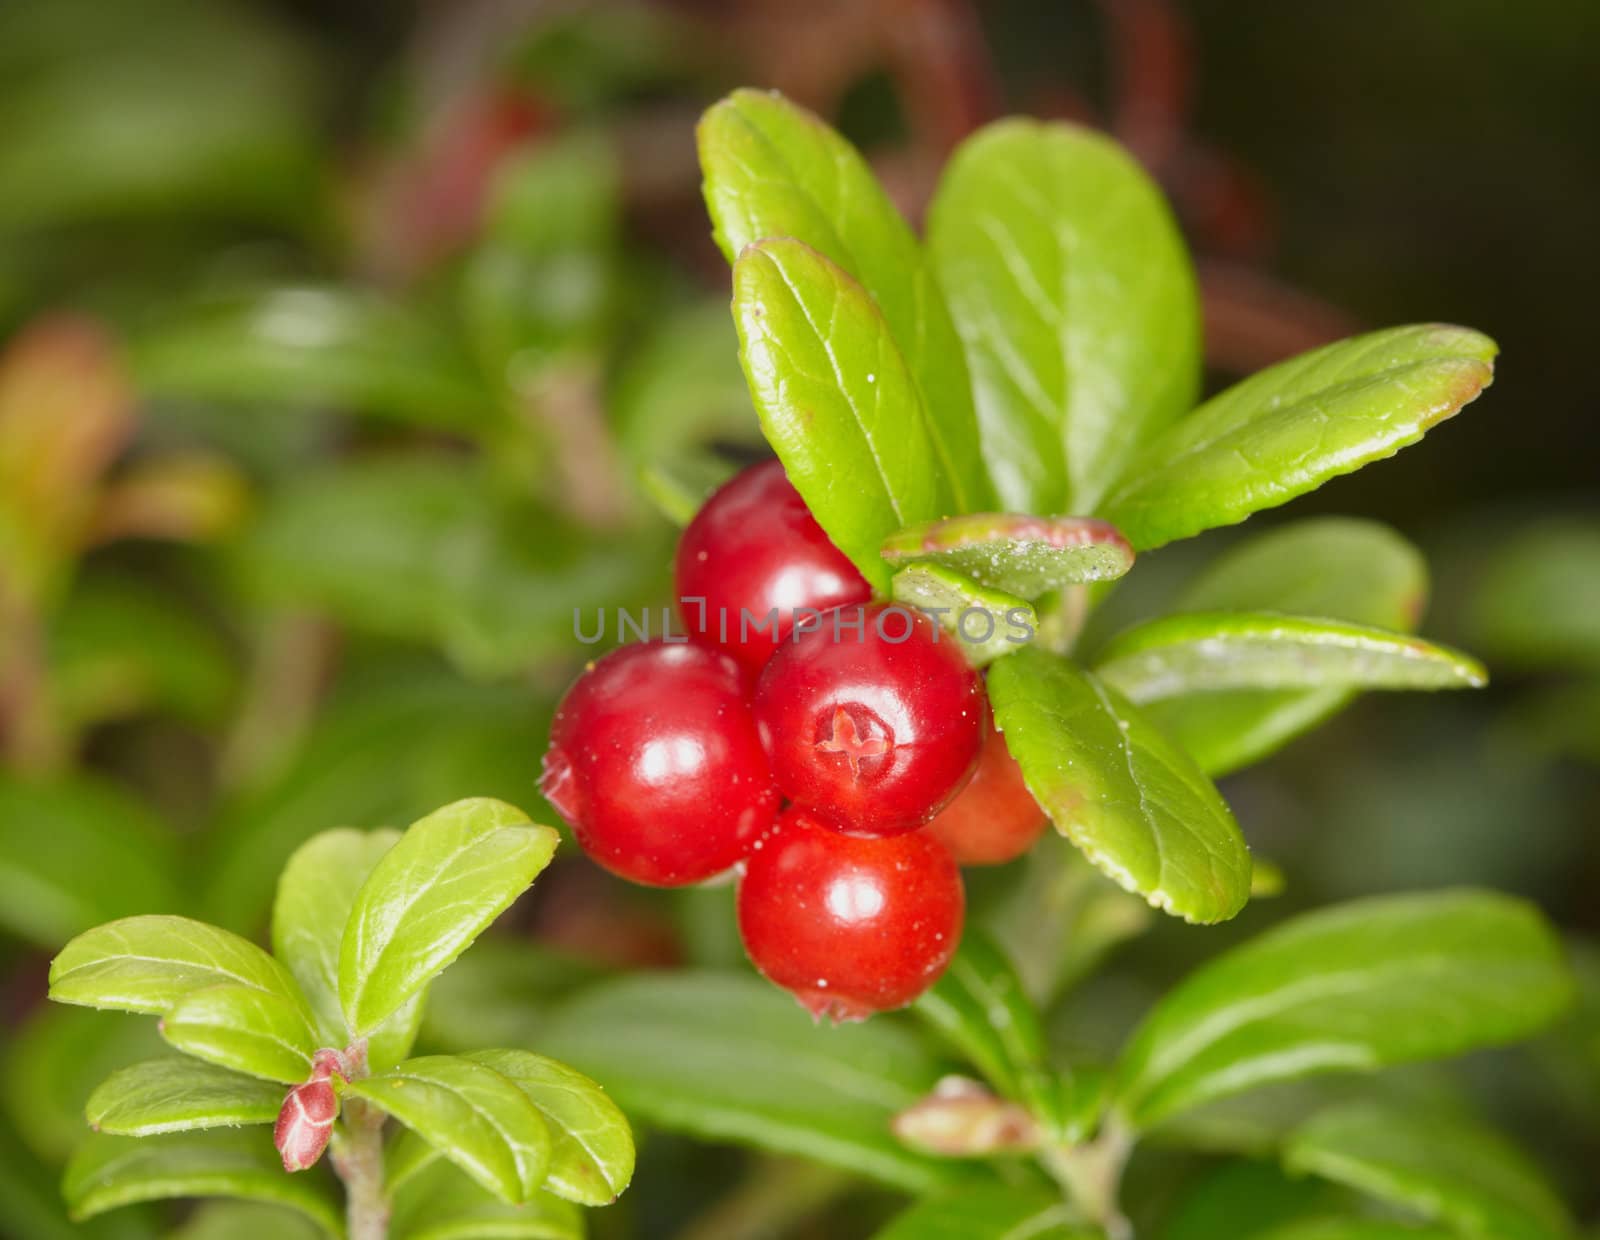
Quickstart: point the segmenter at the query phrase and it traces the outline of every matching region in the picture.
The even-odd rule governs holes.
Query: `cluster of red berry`
[[[745,470],[710,499],[683,534],[675,567],[680,607],[691,640],[626,645],[587,667],[558,709],[540,782],[544,795],[570,823],[583,849],[607,869],[641,884],[672,886],[698,882],[742,865],[737,916],[745,947],[756,967],[818,1015],[852,1020],[909,1003],[941,975],[961,936],[965,899],[958,865],[1006,861],[1026,850],[1046,824],[989,715],[981,675],[969,666],[958,643],[919,612],[871,603],[871,587],[826,536],[775,460]]]

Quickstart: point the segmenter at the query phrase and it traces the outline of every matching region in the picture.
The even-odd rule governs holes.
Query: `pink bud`
[[[293,1172],[308,1169],[318,1161],[328,1144],[339,1112],[339,1099],[326,1075],[290,1089],[280,1111],[274,1130],[274,1143],[282,1158],[285,1171]]]

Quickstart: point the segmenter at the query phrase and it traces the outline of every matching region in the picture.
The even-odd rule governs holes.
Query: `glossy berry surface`
[[[1003,737],[991,722],[987,726],[977,766],[969,783],[931,822],[926,830],[942,841],[960,865],[992,865],[1006,863],[1028,851],[1050,821],[1024,784],[1021,768],[1010,754]]]
[[[680,611],[690,636],[723,650],[756,675],[792,630],[796,609],[824,610],[869,601],[871,588],[845,555],[832,544],[785,475],[780,462],[770,461],[749,467],[715,493],[694,518],[681,537],[676,562],[676,585]],[[775,626],[765,623],[769,611],[778,613]]]
[[[963,787],[979,755],[987,710],[980,677],[967,665],[956,640],[940,633],[926,615],[897,607],[847,607],[830,614],[777,653],[763,671],[754,695],[755,718],[776,780],[784,794],[839,830],[875,836],[911,830],[929,821]]]
[[[830,829],[801,808],[790,807],[750,854],[738,893],[738,925],[748,956],[765,977],[792,992],[814,1016],[851,1021],[910,1003],[939,978],[959,943],[964,917],[964,893],[959,869],[945,848],[924,831],[888,837],[849,836]]]
[[[699,881],[727,870],[739,860],[747,844],[772,824],[779,802],[744,694],[745,676],[731,659],[709,648],[688,644],[646,643],[623,647],[606,655],[578,678],[558,708],[540,782],[541,791],[573,828],[580,846],[598,863],[620,876],[648,885],[675,886]]]

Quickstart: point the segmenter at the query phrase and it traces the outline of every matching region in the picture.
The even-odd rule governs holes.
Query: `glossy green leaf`
[[[804,1017],[790,997],[756,978],[711,971],[633,976],[589,988],[558,1010],[538,1035],[538,1048],[603,1082],[625,1111],[637,1120],[714,1141],[732,1141],[802,1156],[911,1191],[926,1191],[957,1174],[951,1165],[906,1150],[890,1133],[891,1117],[929,1093],[940,1074],[940,1065],[918,1040],[888,1021],[823,1029]]]
[[[292,855],[280,878],[272,919],[273,955],[291,970],[312,1008],[322,1046],[343,1047],[352,1039],[339,1001],[338,980],[339,960],[345,928],[358,891],[376,864],[401,837],[399,831],[381,830],[366,832],[340,828],[314,837]],[[375,1070],[392,1066],[408,1054],[421,1019],[425,991],[420,991],[368,1036],[368,1065]]]
[[[395,1188],[392,1224],[394,1236],[406,1240],[582,1240],[586,1232],[581,1209],[541,1191],[521,1205],[507,1205],[480,1187],[447,1160],[437,1158]]]
[[[733,309],[746,377],[765,434],[819,524],[880,592],[886,592],[889,573],[878,552],[883,539],[902,527],[959,511],[956,496],[941,468],[922,397],[879,309],[865,289],[828,258],[796,240],[770,240],[748,246],[735,264]]]
[[[531,823],[525,814],[508,803],[477,797],[448,805],[414,824],[376,864],[355,897],[342,943],[338,979],[341,1003],[351,1030],[359,1036],[376,1029],[445,968],[531,884],[550,861],[559,837],[553,829]]]
[[[171,1133],[137,1138],[94,1133],[80,1148],[66,1169],[62,1190],[74,1218],[83,1219],[135,1202],[181,1197],[232,1197],[276,1204],[294,1209],[315,1222],[330,1236],[343,1236],[342,1214],[328,1177],[322,1174],[286,1175],[272,1144],[260,1131],[213,1131]]]
[[[0,774],[0,927],[41,947],[52,950],[75,934],[113,918],[171,908],[177,903],[173,832],[132,796],[113,785],[87,776],[38,780]]]
[[[451,1056],[429,1056],[406,1061],[387,1072],[346,1083],[343,1093],[364,1099],[412,1130],[494,1195],[511,1204],[527,1201],[543,1183],[551,1154],[551,1136],[541,1115],[520,1086],[487,1066]]]
[[[193,301],[168,314],[135,339],[130,353],[137,386],[150,397],[260,406],[265,403],[318,408],[331,407],[427,426],[464,430],[485,428],[500,415],[494,394],[483,384],[444,326],[417,307],[348,288],[306,285],[258,289]]]
[[[1247,539],[1204,571],[1178,600],[1179,611],[1262,610],[1329,617],[1401,632],[1415,632],[1428,593],[1428,574],[1421,553],[1398,533],[1377,522],[1328,516],[1299,522]],[[1313,690],[1230,691],[1180,697],[1149,704],[1148,713],[1212,775],[1223,774],[1259,760],[1338,710],[1353,696],[1345,689],[1333,687]]]
[[[311,1027],[303,1002],[250,986],[226,984],[193,991],[174,1002],[161,1021],[161,1034],[170,1045],[192,1056],[220,1066],[268,1080],[296,1084],[309,1078],[311,1058],[320,1043]]]
[[[1118,636],[1101,652],[1095,673],[1137,704],[1192,694],[1245,689],[1276,690],[1328,688],[1351,689],[1439,689],[1483,687],[1488,677],[1480,662],[1460,652],[1398,632],[1319,617],[1293,616],[1280,612],[1184,612],[1148,622]]]
[[[1559,943],[1535,908],[1509,897],[1466,889],[1356,901],[1293,919],[1207,964],[1161,1000],[1126,1045],[1119,1070],[1119,1105],[1129,1120],[1143,1128],[1197,1104],[1267,1083],[1321,1072],[1374,1070],[1389,1065],[1442,1057],[1525,1038],[1555,1020],[1571,999],[1571,981]]]
[[[89,1125],[97,1131],[135,1137],[191,1129],[274,1123],[285,1098],[282,1087],[190,1058],[170,1057],[136,1063],[109,1076],[90,1097],[84,1112]]]
[[[887,1226],[875,1233],[875,1240],[1070,1240],[1097,1240],[1100,1233],[1077,1224],[1075,1211],[1057,1195],[1041,1189],[998,1184],[978,1184],[927,1197],[896,1216]]]
[[[1157,907],[1192,922],[1211,923],[1232,918],[1248,899],[1251,869],[1249,854],[1236,822],[1217,790],[1189,758],[1117,693],[1063,659],[1029,647],[996,663],[989,672],[988,688],[996,720],[1031,792],[1059,828],[1098,868]]]
[[[1141,552],[1219,525],[1233,524],[1262,509],[1274,507],[1419,440],[1425,432],[1475,398],[1492,381],[1495,343],[1477,332],[1447,325],[1426,324],[1378,331],[1327,346],[1277,364],[1214,397],[1163,434],[1135,458],[1099,508]]]
[[[1494,656],[1531,668],[1600,670],[1600,521],[1550,518],[1517,531],[1491,552],[1475,591],[1470,618],[1474,634]]]
[[[51,964],[49,997],[57,1002],[143,1013],[163,1014],[193,993],[214,986],[235,985],[298,1004],[297,986],[286,970],[262,949],[238,935],[191,919],[172,916],[147,915],[128,918],[94,928],[69,942]]]
[[[634,1166],[634,1143],[626,1117],[598,1084],[568,1066],[532,1052],[504,1049],[469,1052],[463,1057],[491,1068],[516,1083],[544,1116],[553,1139],[545,1190],[582,1205],[599,1206],[613,1202],[630,1183]]]
[[[884,541],[880,554],[893,566],[927,563],[949,568],[987,586],[1032,600],[1052,590],[1120,577],[1133,565],[1133,551],[1117,530],[1101,520],[1070,517],[1034,517],[1017,514],[990,514],[984,513],[941,519],[897,531]]]
[[[959,642],[970,665],[980,668],[1026,644],[1037,631],[1038,619],[1032,605],[1017,596],[982,586],[955,571],[932,564],[915,564],[897,571],[891,581],[891,594],[895,602],[929,613],[949,636]]]
[[[1007,119],[983,129],[962,144],[946,170],[929,213],[929,241],[939,277],[968,353],[987,457],[1004,505],[1029,513],[1090,512],[1143,445],[1194,406],[1200,375],[1199,305],[1192,266],[1174,220],[1157,187],[1123,148],[1104,136],[1076,126]]]
[[[1465,1235],[1500,1240],[1560,1240],[1570,1234],[1571,1224],[1562,1203],[1534,1165],[1502,1136],[1470,1119],[1429,1114],[1380,1102],[1368,1102],[1334,1108],[1315,1117],[1293,1136],[1282,1155],[1290,1172],[1318,1175],[1447,1225]]]
[[[911,232],[858,152],[820,119],[775,94],[740,89],[707,111],[697,131],[705,194],[717,241],[731,264],[751,245],[768,239],[792,238],[821,254],[859,283],[879,308],[920,397],[936,466],[948,485],[955,512],[991,507],[994,494],[985,469],[962,346],[930,267]],[[795,481],[810,503],[812,493]]]
[[[914,1003],[913,1010],[974,1065],[997,1090],[1013,1098],[1022,1098],[1024,1081],[1045,1066],[1044,1039],[1038,1015],[1010,961],[994,941],[980,930],[968,929],[958,951],[940,979]]]

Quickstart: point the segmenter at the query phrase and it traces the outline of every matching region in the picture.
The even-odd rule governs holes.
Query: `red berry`
[[[959,870],[946,849],[924,831],[889,837],[850,836],[830,829],[799,807],[790,807],[750,853],[737,896],[740,933],[751,960],[766,978],[791,991],[814,1016],[851,1021],[910,1003],[940,977],[959,943],[964,915],[964,894]]]
[[[845,607],[828,614],[773,656],[758,682],[753,712],[778,785],[786,795],[839,830],[875,835],[911,830],[927,822],[959,791],[973,769],[981,744],[985,707],[981,679],[966,663],[956,640],[943,635],[925,615],[898,607]]]
[[[755,675],[794,627],[796,609],[824,611],[846,604],[866,603],[872,589],[846,556],[831,543],[785,475],[781,463],[775,460],[749,467],[713,494],[684,532],[676,555],[676,581],[680,610],[690,635],[731,655]],[[776,611],[776,623],[767,622],[768,613]]]
[[[774,817],[780,804],[744,694],[744,675],[734,661],[708,648],[686,644],[645,643],[618,648],[588,668],[571,687],[557,711],[540,782],[541,792],[572,826],[581,847],[602,866],[634,882],[672,887],[700,881],[729,869]]]
[[[977,767],[969,783],[930,823],[927,830],[944,843],[960,865],[994,865],[1010,861],[1028,851],[1050,821],[1024,784],[1021,768],[1011,754],[1001,733],[991,724],[987,728]]]

